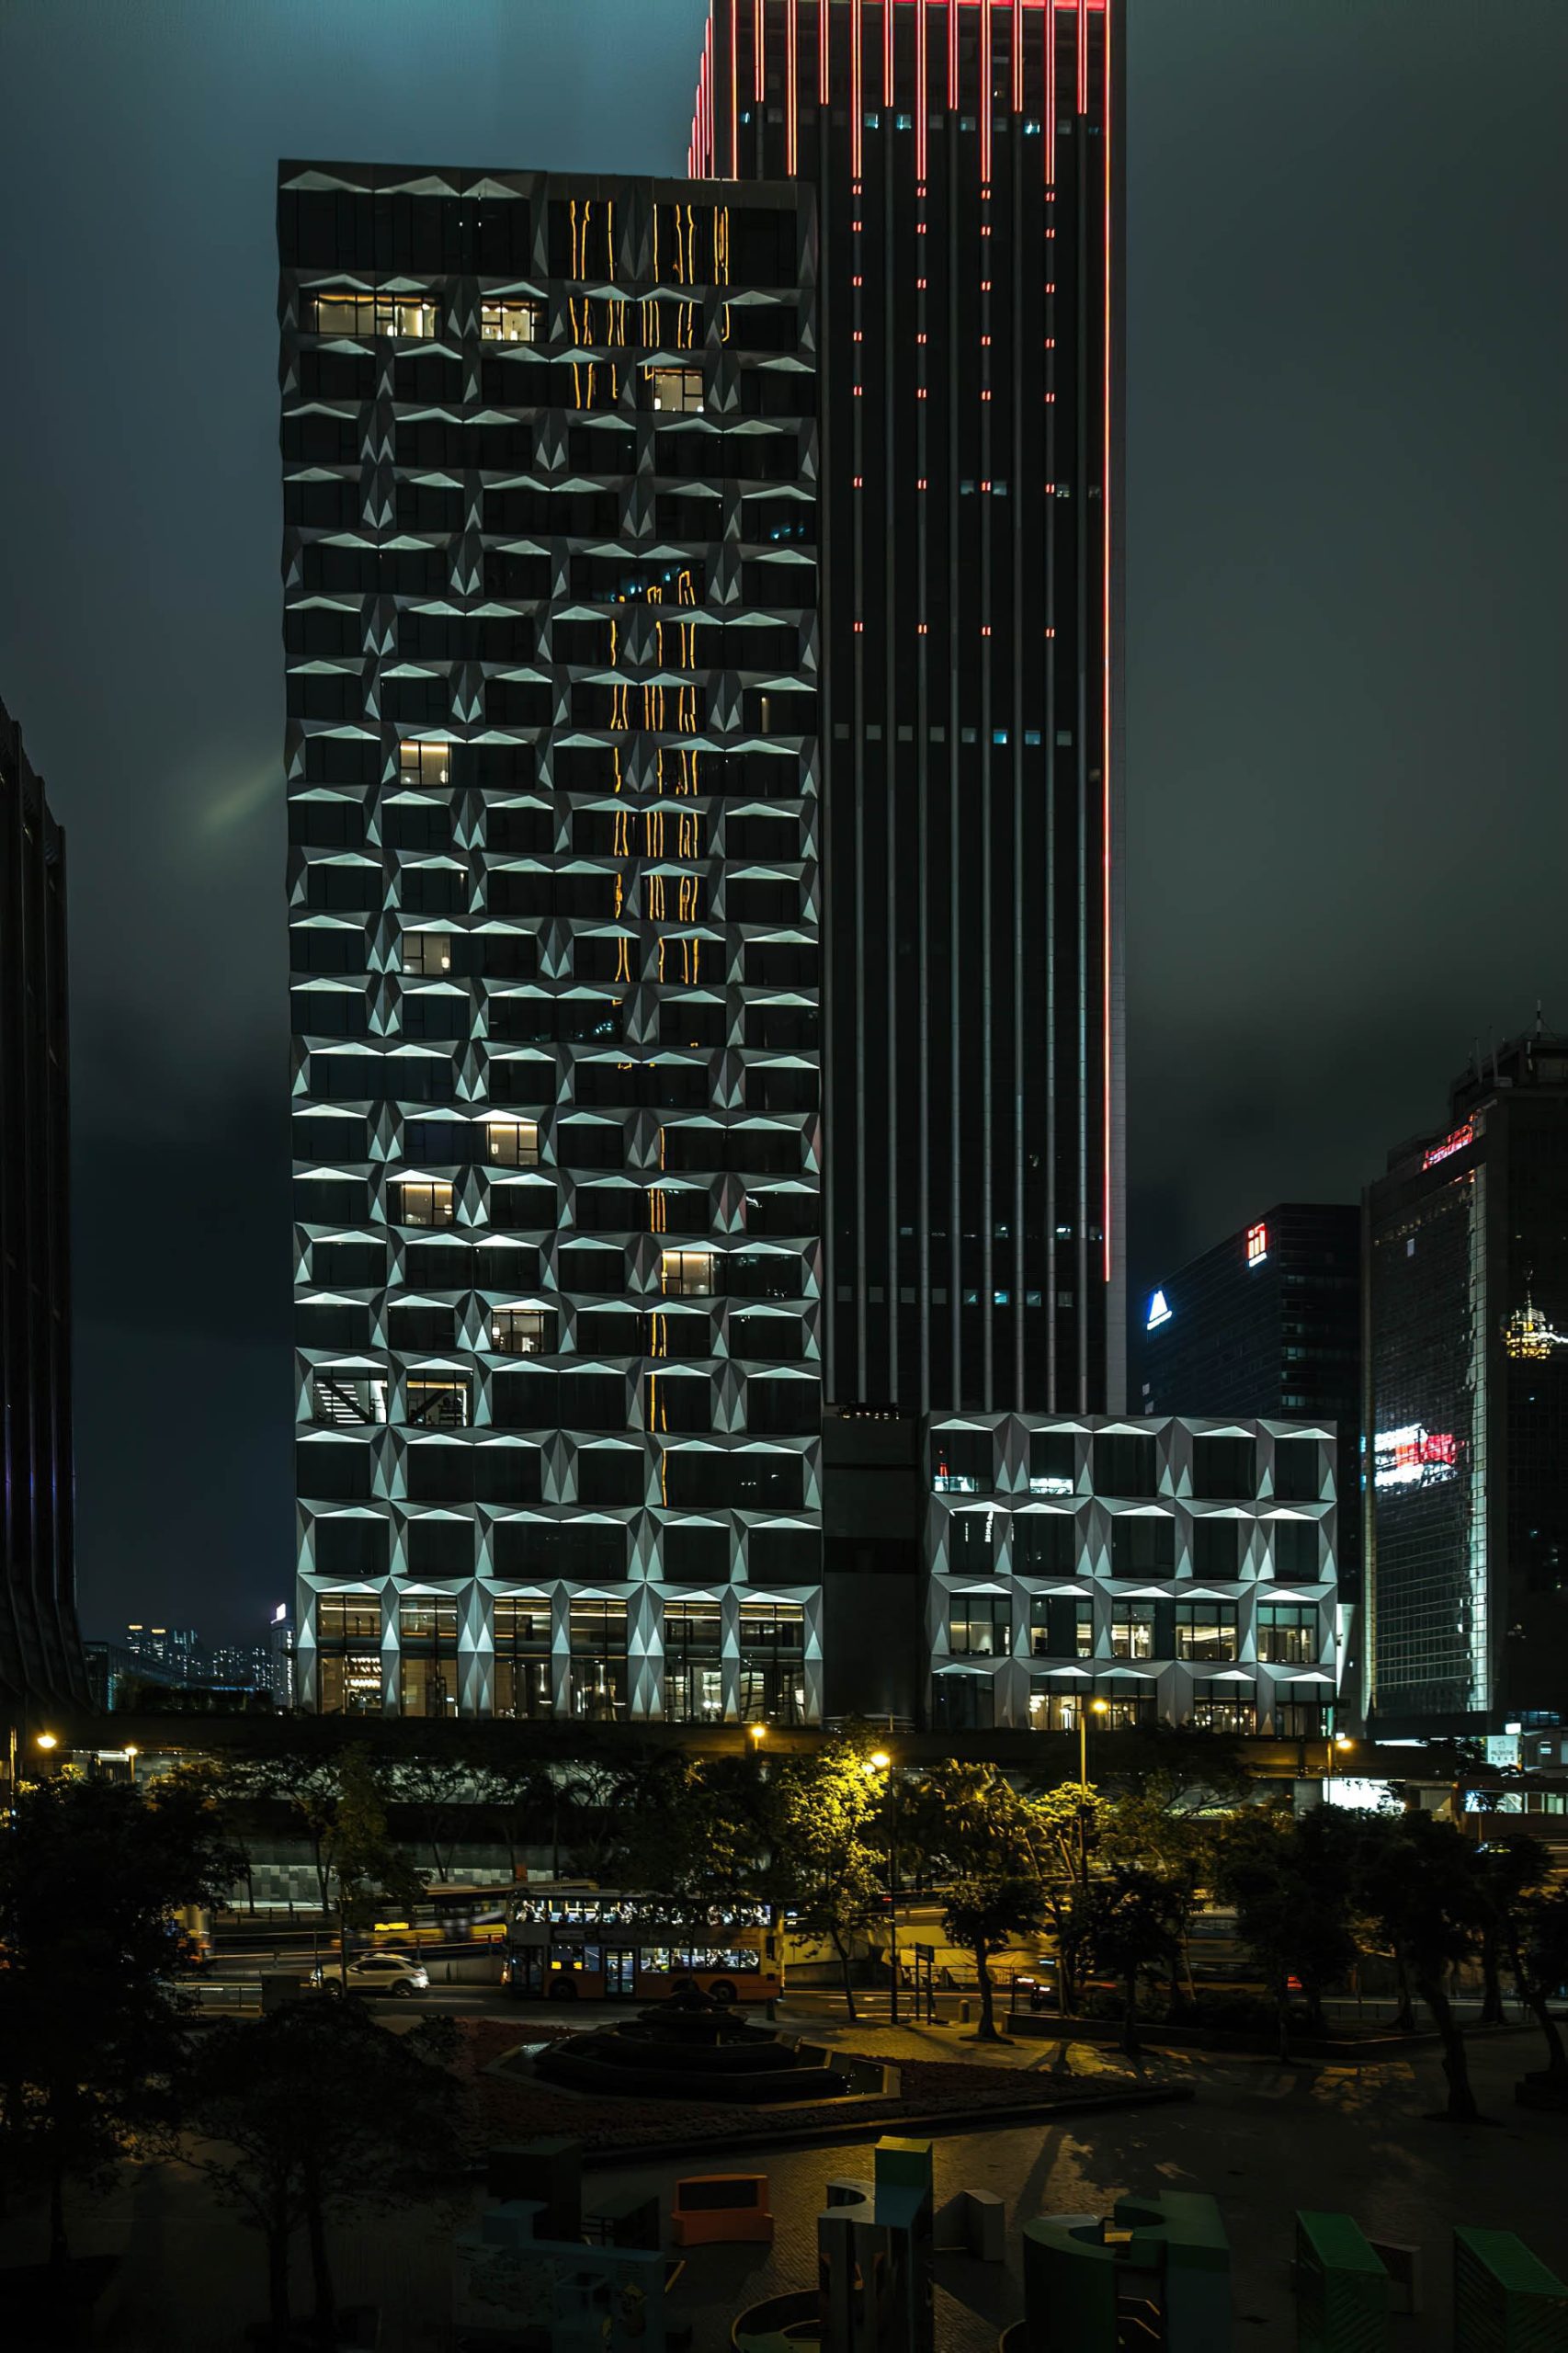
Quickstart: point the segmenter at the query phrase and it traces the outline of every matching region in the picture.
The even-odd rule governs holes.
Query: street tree
[[[1324,2032],[1323,1995],[1354,1966],[1358,1949],[1352,1924],[1357,1853],[1354,1823],[1336,1809],[1319,1807],[1298,1818],[1282,1810],[1254,1807],[1242,1810],[1226,1824],[1216,1843],[1213,1870],[1216,1893],[1235,1906],[1237,1935],[1262,1969],[1276,2005],[1281,2060],[1290,2057],[1290,1980],[1301,1985],[1312,2032]]]
[[[1024,1827],[1056,1950],[1059,2008],[1062,2017],[1077,2014],[1087,1934],[1086,1893],[1092,1867],[1113,1819],[1114,1808],[1095,1786],[1065,1781],[1043,1787],[1026,1802]]]
[[[856,1944],[880,1923],[885,1859],[881,1831],[881,1773],[871,1763],[869,1741],[840,1737],[827,1742],[811,1756],[789,1761],[778,1775],[781,1842],[794,1877],[793,1902],[801,1931],[831,1944],[839,1962],[847,2017],[858,2018],[851,1969]]]
[[[1568,2052],[1550,2005],[1568,1981],[1568,1887],[1555,1886],[1526,1894],[1514,1920],[1513,1965],[1517,1990],[1540,2028],[1548,2052],[1546,2084],[1560,2099],[1568,2100]]]
[[[1551,1855],[1543,1844],[1527,1832],[1491,1836],[1483,1845],[1471,1850],[1480,1918],[1480,1957],[1483,1978],[1483,2000],[1478,2022],[1485,2026],[1505,2024],[1502,1987],[1503,1964],[1509,1960],[1517,1982],[1519,1929],[1523,1903],[1531,1893],[1547,1885],[1551,1876]]]
[[[232,1882],[238,1867],[209,1796],[190,1783],[154,1783],[146,1791],[102,1780],[49,1780],[18,1792],[9,1834],[0,1840],[0,2143],[11,2178],[46,2192],[51,2263],[69,2260],[63,2195],[68,2180],[100,2183],[124,2151],[146,2109],[148,2086],[167,2068],[179,2040],[182,2021],[169,1984],[176,1961],[175,1913],[188,1904],[211,1903]]]
[[[947,1936],[974,1959],[980,2001],[979,2040],[1001,2041],[994,2018],[994,1989],[991,1962],[1017,1936],[1036,1930],[1043,1924],[1044,1907],[1040,1881],[1032,1874],[1014,1875],[994,1865],[962,1874],[949,1889],[942,1911]]]
[[[1412,1812],[1392,1819],[1363,1816],[1358,1862],[1358,1904],[1386,1940],[1436,2026],[1443,2050],[1442,2063],[1448,2087],[1447,2121],[1473,2122],[1479,2112],[1470,2080],[1464,2039],[1448,1991],[1448,1977],[1476,1949],[1481,1929],[1481,1904],[1471,1849],[1460,1830],[1423,1812]]]
[[[994,2015],[994,1987],[990,1963],[1014,1937],[1040,1928],[1047,1913],[1038,1850],[1039,1832],[1033,1809],[994,1767],[949,1761],[930,1769],[908,1800],[910,1830],[951,1877],[943,1915],[949,1936],[974,1958],[981,2001],[980,2039],[999,2040]]]
[[[1119,1863],[1091,1881],[1083,1907],[1085,1938],[1096,1966],[1120,1983],[1124,1996],[1122,2050],[1131,2059],[1142,2054],[1137,2020],[1138,1979],[1172,1963],[1181,1931],[1182,1899],[1176,1889],[1153,1870]]]
[[[276,2347],[290,2343],[290,2259],[294,2237],[303,2229],[309,2247],[316,2333],[324,2346],[337,2343],[336,2297],[330,2256],[330,2223],[425,2199],[458,2172],[463,2156],[461,2090],[451,2070],[459,2032],[450,2018],[423,2019],[407,2033],[389,2033],[357,2003],[328,2006],[309,2000],[288,2005],[256,2022],[222,2021],[193,2045],[175,2082],[163,2143],[165,2153],[195,2166],[264,2241],[270,2331]]]
[[[363,1929],[383,1907],[411,1911],[424,1898],[425,1881],[389,1833],[381,1789],[368,1749],[357,1745],[343,1751],[337,1762],[330,1827],[324,1841],[324,1856],[331,1880],[335,1881],[338,1930],[340,1987],[347,1992],[350,1929]]]

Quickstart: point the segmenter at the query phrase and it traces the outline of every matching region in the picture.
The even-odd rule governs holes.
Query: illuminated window
[[[537,340],[540,313],[538,304],[524,301],[495,300],[482,302],[480,307],[482,340],[513,343],[531,343]]]
[[[387,1422],[387,1384],[385,1379],[366,1379],[337,1373],[329,1370],[319,1370],[312,1378],[312,1417],[316,1423],[344,1427]]]
[[[665,1250],[661,1256],[661,1289],[666,1296],[697,1297],[712,1296],[717,1289],[717,1256],[710,1250]]]
[[[432,338],[441,332],[438,303],[427,297],[382,291],[325,290],[303,298],[301,322],[304,332],[335,335]]]
[[[700,415],[704,408],[703,375],[700,369],[686,368],[651,368],[644,371],[649,405],[657,412],[678,415]]]
[[[465,1377],[409,1376],[406,1382],[406,1418],[410,1425],[431,1427],[466,1427],[470,1420],[469,1383]]]
[[[399,780],[401,784],[417,789],[432,790],[448,787],[450,776],[450,745],[438,742],[404,741],[399,746]]]
[[[1215,1602],[1176,1603],[1176,1654],[1180,1661],[1233,1661],[1238,1653],[1238,1612],[1236,1604]]]
[[[1261,1605],[1257,1614],[1257,1656],[1260,1662],[1274,1665],[1310,1665],[1317,1657],[1317,1612],[1313,1607],[1281,1604]]]
[[[949,1649],[951,1655],[1005,1657],[1010,1654],[1012,1634],[1011,1602],[1005,1597],[971,1593],[951,1595],[949,1607]]]
[[[1113,1601],[1111,1609],[1110,1641],[1112,1654],[1118,1658],[1145,1660],[1155,1656],[1154,1604],[1147,1601]]]
[[[423,931],[403,934],[402,943],[402,970],[406,976],[433,977],[449,972],[451,962],[451,937],[449,933]]]
[[[1246,1261],[1250,1267],[1263,1263],[1267,1255],[1267,1234],[1266,1225],[1261,1223],[1247,1229],[1245,1240],[1245,1250]]]
[[[453,1224],[455,1218],[454,1188],[449,1181],[404,1181],[392,1188],[396,1222],[403,1225],[441,1226]]]
[[[548,1352],[551,1343],[551,1316],[548,1310],[527,1308],[500,1308],[493,1311],[491,1318],[491,1347],[497,1352],[517,1356],[525,1356]]]
[[[321,1595],[316,1602],[316,1629],[318,1643],[361,1642],[380,1643],[381,1626],[380,1603],[373,1594],[357,1595]]]
[[[487,1124],[487,1158],[492,1165],[517,1167],[535,1167],[539,1162],[539,1133],[537,1121],[529,1120],[510,1120],[492,1119]]]

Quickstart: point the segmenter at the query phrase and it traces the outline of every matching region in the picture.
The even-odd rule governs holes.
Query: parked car
[[[428,1972],[421,1963],[400,1954],[374,1950],[350,1961],[347,1970],[347,1990],[351,1994],[367,1996],[392,1995],[406,1998],[427,1992],[429,1984]],[[319,1962],[312,1972],[312,1983],[324,1992],[337,1994],[344,1990],[344,1979],[335,1961]]]

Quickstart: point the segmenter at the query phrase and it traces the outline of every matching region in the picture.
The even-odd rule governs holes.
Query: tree
[[[1358,1952],[1351,1923],[1356,1857],[1353,1820],[1333,1808],[1320,1806],[1297,1818],[1275,1809],[1248,1808],[1234,1817],[1220,1835],[1214,1858],[1215,1892],[1236,1907],[1237,1935],[1262,1969],[1277,2006],[1281,2060],[1290,2057],[1290,1979],[1301,1984],[1312,2032],[1324,2032],[1323,1995],[1329,1985],[1349,1972]]]
[[[154,1783],[145,1791],[103,1781],[51,1780],[19,1791],[9,1833],[0,1847],[0,2124],[10,2171],[47,2189],[51,2263],[68,2261],[63,2190],[68,2180],[101,2181],[123,2151],[146,2108],[147,2086],[169,2065],[179,2039],[181,2016],[169,1986],[176,1958],[174,1913],[188,1904],[212,1902],[235,1877],[238,1860],[219,1836],[218,1817],[209,1797],[190,1782]]]
[[[1123,2052],[1135,2060],[1142,2052],[1137,2026],[1137,1987],[1139,1976],[1170,1963],[1179,1938],[1183,1901],[1177,1890],[1151,1870],[1122,1864],[1091,1883],[1085,1904],[1085,1933],[1096,1965],[1121,1982],[1124,1991]]]
[[[1483,2025],[1505,2024],[1502,1991],[1502,1962],[1508,1956],[1517,1983],[1518,1979],[1518,1939],[1521,1907],[1528,1893],[1547,1884],[1551,1876],[1551,1857],[1544,1844],[1526,1832],[1494,1838],[1471,1852],[1481,1918],[1481,1960],[1483,1974],[1483,2000],[1479,2022]]]
[[[881,1793],[878,1770],[869,1762],[869,1744],[852,1737],[828,1740],[813,1756],[788,1762],[779,1777],[782,1837],[795,1874],[793,1900],[803,1932],[831,1943],[839,1961],[848,2018],[858,2018],[850,1968],[855,1940],[880,1921],[883,1863],[876,1842]]]
[[[380,1786],[367,1748],[357,1746],[346,1750],[338,1761],[331,1828],[323,1849],[328,1870],[336,1878],[340,1986],[347,1991],[348,1929],[365,1926],[383,1905],[410,1911],[425,1897],[424,1881],[389,1835]]]
[[[1471,1852],[1461,1831],[1426,1813],[1415,1811],[1389,1821],[1362,1815],[1358,1883],[1360,1906],[1381,1931],[1436,2025],[1443,2048],[1443,2067],[1448,2086],[1447,2120],[1455,2122],[1472,2122],[1479,2113],[1469,2077],[1464,2040],[1445,1986],[1445,1977],[1473,1951],[1481,1926],[1481,1904]]]
[[[1548,2052],[1547,2084],[1560,2097],[1568,2099],[1568,2052],[1549,2005],[1568,1981],[1568,1888],[1558,1886],[1527,1894],[1518,1907],[1514,1925],[1513,1968],[1518,1991],[1542,2030]]]
[[[949,1761],[929,1770],[909,1801],[909,1828],[954,1876],[943,1915],[949,1936],[974,1957],[981,2000],[980,2040],[997,2040],[990,1962],[1014,1936],[1040,1927],[1047,1909],[1036,1847],[1040,1833],[1034,1811],[994,1767]]]
[[[255,2022],[221,2022],[193,2047],[175,2084],[165,2136],[166,2152],[196,2166],[265,2241],[270,2327],[276,2347],[289,2342],[289,2274],[291,2242],[302,2227],[309,2242],[317,2333],[324,2344],[335,2343],[336,2300],[330,2261],[328,2224],[364,2208],[383,2210],[429,2196],[432,2186],[462,2162],[460,2087],[449,2067],[458,2044],[455,2023],[443,2018],[423,2020],[406,2034],[389,2034],[358,2003],[331,2007],[307,2001],[290,2004]]]
[[[1045,1787],[1026,1802],[1026,1833],[1051,1925],[1057,1958],[1059,2010],[1063,2018],[1076,2013],[1081,1995],[1081,1965],[1086,1950],[1086,1911],[1085,1901],[1091,1860],[1097,1854],[1111,1810],[1097,1789],[1073,1781]]]
[[[388,1777],[391,1792],[415,1808],[437,1882],[449,1880],[452,1848],[471,1814],[476,1793],[474,1768],[469,1756],[445,1740],[437,1752],[428,1746],[426,1726],[408,1722],[394,1728],[403,1736],[397,1742]],[[460,1727],[442,1727],[455,1733]]]
[[[981,2006],[977,2040],[1001,2041],[994,2016],[994,1984],[989,1962],[1017,1936],[1040,1927],[1044,1911],[1040,1883],[1032,1876],[1016,1876],[998,1870],[982,1870],[964,1874],[949,1889],[942,1915],[948,1936],[974,1958]]]

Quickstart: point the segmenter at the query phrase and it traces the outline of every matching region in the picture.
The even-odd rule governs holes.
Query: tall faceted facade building
[[[820,239],[825,1160],[829,1398],[907,1413],[1121,1410],[1124,1387],[1121,870],[1119,692],[1122,7],[1083,0],[712,0],[699,81],[689,167],[724,181],[795,177],[816,190]]]
[[[0,703],[0,1721],[14,1720],[29,1703],[85,1696],[85,1676],[74,1609],[73,1452],[71,1422],[69,1135],[65,841],[26,756],[19,728]]]
[[[806,189],[290,163],[279,182],[296,1252],[299,1585],[295,1667],[302,1704],[328,1710],[710,1722],[817,1721],[821,1708],[815,231]]]

